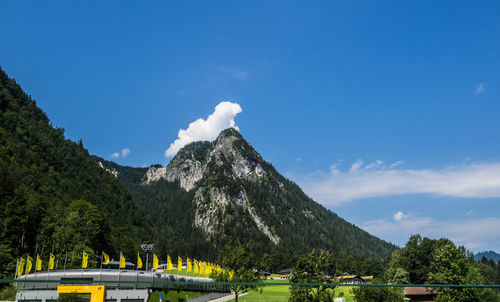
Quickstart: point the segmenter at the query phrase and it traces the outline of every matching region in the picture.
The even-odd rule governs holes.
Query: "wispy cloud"
[[[500,163],[468,163],[460,165],[450,166],[440,169],[405,169],[399,168],[402,162],[387,164],[381,161],[365,164],[361,159],[351,165],[348,171],[341,171],[336,163],[330,167],[330,173],[317,173],[307,176],[292,176],[301,186],[305,192],[319,202],[325,205],[336,205],[358,199],[394,195],[417,194],[432,194],[446,196],[484,198],[493,197],[500,197]]]
[[[477,95],[485,92],[485,83],[481,83],[476,87],[475,94]]]
[[[110,157],[116,159],[120,157],[120,153],[118,152],[113,153]]]
[[[412,234],[420,234],[432,238],[440,238],[445,237],[450,239],[457,244],[462,245],[470,249],[477,250],[491,248],[491,243],[500,241],[500,233],[496,230],[500,229],[500,218],[494,217],[489,217],[477,219],[451,220],[436,220],[429,217],[420,217],[399,212],[394,215],[394,220],[371,220],[364,223],[361,227],[368,232],[377,236],[387,239],[397,237],[404,241]]]
[[[183,147],[188,144],[195,141],[212,141],[217,138],[217,137],[221,131],[227,128],[232,127],[239,130],[234,121],[235,116],[243,110],[239,104],[230,102],[221,102],[215,107],[215,111],[205,120],[200,118],[195,121],[190,123],[187,129],[180,129],[178,133],[178,137],[169,147],[165,152],[165,157],[172,157]]]
[[[221,66],[220,69],[221,70],[226,73],[235,78],[240,80],[244,80],[248,78],[248,73],[244,71],[234,68],[231,67]]]

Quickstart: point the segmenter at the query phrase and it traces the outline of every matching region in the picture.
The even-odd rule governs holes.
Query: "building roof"
[[[288,268],[281,270],[277,273],[279,274],[283,274],[292,273],[292,269],[291,268]]]
[[[343,276],[340,276],[337,278],[342,279],[349,279],[360,278],[360,276],[356,275],[347,275]]]
[[[404,294],[407,295],[435,295],[437,294],[437,290],[430,287],[405,287],[404,290]]]

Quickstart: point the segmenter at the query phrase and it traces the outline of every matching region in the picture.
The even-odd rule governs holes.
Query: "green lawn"
[[[259,291],[251,291],[246,295],[240,298],[239,297],[239,301],[244,302],[249,301],[247,302],[258,301],[278,301],[276,302],[284,301],[288,301],[290,294],[288,285],[280,285],[278,286],[266,286],[262,287],[262,294],[259,289]],[[265,280],[264,283],[287,283],[289,280]]]
[[[238,299],[242,302],[269,301],[288,301],[290,296],[289,285],[282,285],[274,286],[270,285],[262,287],[262,292],[258,291],[251,291],[246,295]],[[335,288],[335,297],[339,297],[340,292],[343,292],[343,296],[346,300],[346,302],[354,302],[354,297],[352,291],[353,286],[343,286]],[[289,280],[266,280],[265,283],[287,283]]]
[[[343,298],[347,299],[346,300],[346,302],[350,302],[354,301],[354,296],[352,291],[353,287],[351,286],[337,286],[335,289],[335,297],[339,297],[339,293],[342,292],[343,292]]]

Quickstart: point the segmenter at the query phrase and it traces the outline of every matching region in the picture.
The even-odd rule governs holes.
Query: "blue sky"
[[[73,2],[3,1],[0,16],[0,66],[34,98],[56,126],[65,128],[67,136],[74,140],[81,139],[90,152],[125,165],[140,166],[168,162],[165,152],[178,137],[178,132],[200,118],[206,120],[223,100],[240,106],[241,112],[232,111],[222,116],[221,125],[232,120],[246,139],[283,174],[300,184],[308,194],[346,219],[382,238],[403,246],[410,234],[419,233],[433,237],[447,236],[475,251],[492,249],[500,252],[500,108],[500,3],[496,1],[358,1],[288,1],[150,2],[146,4],[138,1]]]

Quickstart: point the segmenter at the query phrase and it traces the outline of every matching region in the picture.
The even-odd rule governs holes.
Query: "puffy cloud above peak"
[[[165,152],[165,157],[172,157],[183,147],[191,142],[200,141],[211,141],[215,140],[220,132],[225,129],[231,127],[235,128],[236,130],[240,130],[235,124],[234,117],[243,110],[239,104],[225,101],[218,104],[213,113],[209,115],[207,119],[200,118],[190,123],[187,129],[180,129],[178,133],[178,137],[169,147]]]

